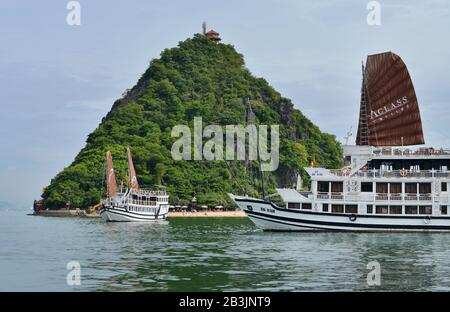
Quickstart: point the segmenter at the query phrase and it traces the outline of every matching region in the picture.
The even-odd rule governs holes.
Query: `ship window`
[[[379,193],[386,193],[384,194],[388,193],[388,184],[386,183],[376,183],[376,192]]]
[[[331,192],[334,193],[342,193],[343,191],[343,182],[332,182],[331,185]]]
[[[150,201],[157,201],[157,198],[155,197],[150,197]]]
[[[332,205],[331,211],[334,213],[343,213],[344,211],[344,205]]]
[[[376,214],[388,214],[388,206],[376,206]]]
[[[431,183],[419,183],[419,193],[422,194],[430,194],[431,192]]]
[[[402,184],[400,183],[390,183],[390,193],[393,194],[398,194],[402,193]]]
[[[300,203],[288,203],[288,209],[300,209]]]
[[[432,207],[430,206],[420,206],[419,209],[419,214],[423,214],[430,215],[432,214]]]
[[[417,214],[418,212],[417,206],[405,206],[405,214]]]
[[[368,214],[372,214],[373,212],[373,205],[367,205],[367,212]]]
[[[402,206],[390,206],[389,209],[389,214],[402,214]]]
[[[318,192],[324,193],[328,193],[329,191],[329,182],[319,181],[318,184]]]
[[[345,213],[357,213],[357,205],[345,205]]]
[[[416,194],[417,192],[417,184],[415,183],[405,183],[405,193],[410,194]]]
[[[446,182],[442,182],[441,185],[441,191],[443,192],[447,192],[447,183]]]
[[[312,207],[311,203],[303,203],[302,205],[302,209],[311,210],[312,208]]]
[[[328,208],[329,210],[328,205],[329,204],[323,204],[322,207],[323,212],[328,212]]]
[[[371,182],[362,182],[361,185],[361,191],[364,192],[373,192],[373,183]]]
[[[442,206],[440,208],[442,216],[443,215],[447,215],[447,206]]]
[[[344,166],[350,166],[351,164],[351,156],[345,156],[344,161]]]

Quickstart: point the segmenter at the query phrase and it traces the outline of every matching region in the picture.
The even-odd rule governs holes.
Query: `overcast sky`
[[[233,44],[245,57],[247,67],[257,76],[266,78],[270,84],[284,96],[292,99],[295,105],[323,130],[335,134],[341,142],[350,126],[356,131],[361,80],[361,63],[367,55],[391,50],[400,55],[407,64],[415,86],[420,106],[427,145],[450,147],[449,99],[450,95],[450,44],[449,40],[450,18],[450,5],[448,0],[420,1],[381,1],[381,26],[369,26],[366,21],[368,0],[335,1],[263,0],[202,1],[162,0],[131,0],[127,1],[81,0],[81,26],[69,26],[66,22],[68,0],[27,1],[21,0],[1,0],[0,5],[0,101],[1,109],[0,132],[0,200],[30,205],[57,172],[69,165],[85,143],[86,138],[109,110],[114,100],[134,84],[147,67],[150,60],[157,57],[164,48],[176,46],[178,42],[200,31],[202,22],[206,20],[208,27],[220,32],[223,42]]]

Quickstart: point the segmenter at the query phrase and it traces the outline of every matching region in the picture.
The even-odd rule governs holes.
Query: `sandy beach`
[[[246,217],[246,214],[241,210],[238,210],[234,211],[209,211],[187,212],[169,212],[168,214],[168,218],[177,217]]]

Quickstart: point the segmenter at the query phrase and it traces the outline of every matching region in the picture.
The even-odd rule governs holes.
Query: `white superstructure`
[[[450,231],[450,217],[447,212],[450,205],[449,183],[450,179],[450,150],[426,148],[412,149],[408,148],[379,148],[355,146],[343,146],[346,166],[338,170],[331,170],[323,168],[305,168],[311,179],[311,189],[307,191],[299,191],[295,189],[276,189],[286,205],[281,207],[267,201],[258,199],[231,195],[240,208],[244,210],[255,224],[265,230],[315,230],[319,229],[361,231]]]

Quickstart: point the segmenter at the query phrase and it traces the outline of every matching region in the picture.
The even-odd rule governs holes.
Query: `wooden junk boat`
[[[111,152],[109,150],[106,155],[106,172],[107,198],[103,202],[100,214],[105,221],[142,221],[147,222],[165,219],[169,209],[168,195],[164,189],[147,190],[140,188],[137,179],[131,154],[129,147],[127,150],[128,157],[129,179],[129,187],[118,189],[113,164]]]

